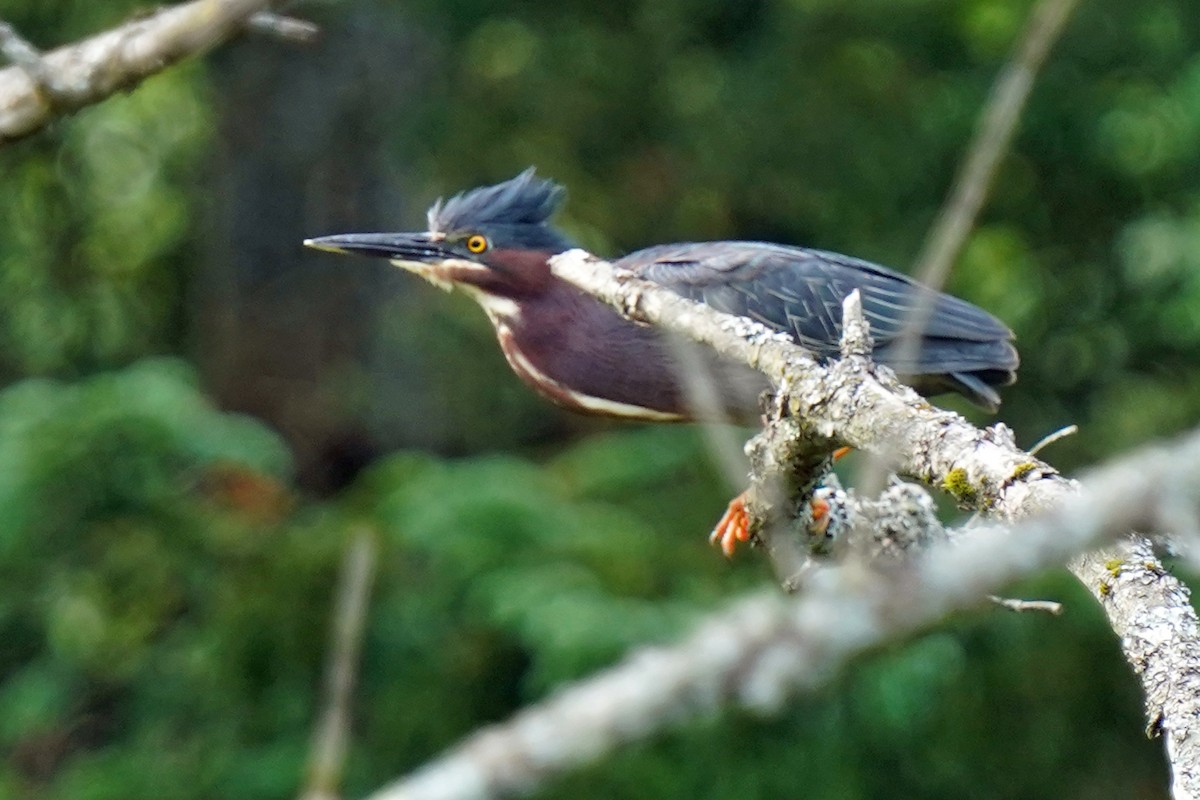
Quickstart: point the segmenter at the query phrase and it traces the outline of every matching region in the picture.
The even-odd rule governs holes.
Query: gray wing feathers
[[[865,261],[823,251],[754,242],[712,242],[660,246],[639,251],[621,260],[621,265],[688,298],[700,301],[724,311],[748,317],[791,335],[806,346],[822,354],[836,353],[841,326],[842,300],[856,288],[862,293],[864,311],[877,344],[876,359],[906,374],[1015,370],[1018,361],[1009,329],[993,316],[966,301],[921,287],[906,276]],[[915,305],[927,297],[934,303],[917,363],[889,363],[889,344],[899,335]]]

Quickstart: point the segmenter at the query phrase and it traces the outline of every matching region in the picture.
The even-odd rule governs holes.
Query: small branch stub
[[[1014,612],[1022,613],[1027,612],[1035,612],[1046,613],[1056,616],[1063,614],[1063,607],[1061,603],[1055,601],[1037,600],[1028,600],[1013,598],[1007,598],[989,594],[987,599],[996,605]]]
[[[1062,439],[1078,433],[1078,425],[1071,424],[1049,434],[1036,443],[1029,451],[1030,455],[1036,455],[1042,450],[1048,446]]]
[[[855,289],[843,301],[842,335],[840,341],[841,354],[846,358],[857,357],[870,357],[874,344],[870,334],[869,324],[866,320],[863,311],[862,299],[859,290]]]
[[[305,45],[314,43],[320,38],[321,30],[317,25],[307,20],[283,15],[268,11],[261,11],[251,16],[247,23],[247,30],[253,33],[267,36],[286,42]]]

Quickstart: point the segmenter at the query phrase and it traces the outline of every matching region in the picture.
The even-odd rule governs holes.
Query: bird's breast
[[[544,397],[558,405],[574,411],[605,416],[652,421],[680,421],[687,418],[682,414],[615,400],[575,388],[545,371],[557,365],[557,359],[547,361],[541,366],[533,360],[544,353],[529,353],[519,343],[511,325],[493,318],[500,347],[509,365],[520,379]]]
[[[762,376],[746,368],[703,357],[682,360],[659,329],[632,323],[604,304],[561,283],[533,297],[515,299],[479,298],[494,326],[503,354],[517,376],[541,395],[570,410],[597,415],[651,421],[685,421],[700,417],[750,419],[756,411],[758,394],[766,384]],[[703,399],[695,391],[699,380],[711,382]]]

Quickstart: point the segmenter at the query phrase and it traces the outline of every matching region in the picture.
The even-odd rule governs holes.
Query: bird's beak
[[[429,233],[351,233],[319,237],[304,240],[303,244],[307,247],[330,252],[386,258],[398,262],[433,264],[457,257]]]
[[[304,245],[315,249],[344,254],[354,254],[388,259],[394,265],[419,276],[438,287],[448,291],[457,285],[471,284],[490,274],[490,270],[484,265],[465,258],[448,247],[441,234],[421,233],[357,233],[333,235],[304,240]]]

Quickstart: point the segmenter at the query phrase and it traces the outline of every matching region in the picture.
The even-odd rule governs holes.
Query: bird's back
[[[994,410],[1000,403],[995,387],[1012,383],[1019,361],[1010,330],[991,314],[961,299],[922,287],[906,276],[870,262],[830,252],[758,242],[713,242],[663,245],[640,250],[620,260],[620,265],[689,299],[700,301],[722,311],[746,317],[789,335],[821,356],[836,354],[841,330],[842,300],[856,288],[861,292],[864,313],[876,343],[874,359],[892,368],[926,393],[957,391],[980,406]],[[925,301],[933,305],[916,355],[907,357],[897,348],[898,339],[915,306]]]

